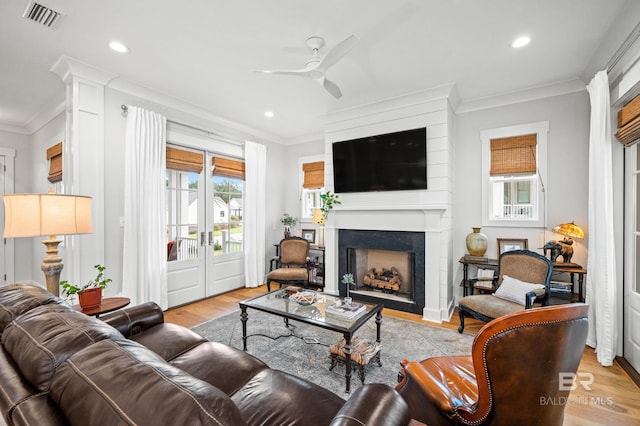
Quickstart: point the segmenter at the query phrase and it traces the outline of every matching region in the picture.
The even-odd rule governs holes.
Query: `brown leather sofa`
[[[407,425],[410,421],[408,406],[396,391],[383,384],[369,384],[360,388],[346,401],[325,389],[295,376],[270,368],[258,359],[242,351],[219,343],[209,342],[186,328],[164,322],[161,309],[152,303],[135,306],[96,319],[76,311],[40,287],[29,284],[13,284],[0,288],[0,410],[7,425],[62,425],[71,424],[94,425],[121,424],[214,425]]]

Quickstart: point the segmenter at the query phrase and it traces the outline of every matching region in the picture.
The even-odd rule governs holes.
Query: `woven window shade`
[[[170,147],[166,147],[166,168],[169,169],[182,171],[199,173],[202,171],[204,164],[203,154]]]
[[[640,96],[638,96],[624,106],[618,113],[618,129],[615,136],[621,143],[628,147],[631,146],[640,141]]]
[[[241,161],[235,160],[219,157],[212,157],[212,164],[214,167],[212,175],[217,176],[222,176],[236,178],[245,179],[245,163]]]
[[[303,166],[304,178],[303,187],[309,189],[315,189],[324,187],[324,163],[322,160],[321,162],[305,163]]]
[[[49,169],[48,178],[49,182],[53,183],[58,182],[62,180],[62,165],[62,142],[60,142],[55,145],[47,149],[47,159],[49,162]]]
[[[524,135],[504,138],[491,139],[490,143],[491,161],[490,176],[498,176],[524,174],[535,174],[537,169],[536,154],[537,134]]]

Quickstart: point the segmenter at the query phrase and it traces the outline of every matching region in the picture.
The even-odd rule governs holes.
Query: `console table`
[[[574,293],[575,280],[575,276],[577,276],[578,293],[578,302],[584,302],[584,294],[583,289],[584,281],[584,277],[587,273],[586,269],[579,265],[574,263],[567,263],[553,262],[553,273],[566,273],[570,275],[571,292]],[[463,256],[459,261],[463,266],[463,280],[461,284],[464,288],[464,297],[473,293],[474,288],[469,279],[469,264],[478,268],[484,268],[497,270],[498,266],[498,259],[488,259],[484,261],[469,259]],[[554,292],[552,288],[552,295]]]

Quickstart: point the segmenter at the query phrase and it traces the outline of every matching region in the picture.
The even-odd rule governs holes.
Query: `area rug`
[[[250,309],[248,311],[247,333],[252,336],[248,338],[247,351],[261,360],[274,369],[281,370],[306,379],[323,387],[345,398],[349,397],[345,392],[344,366],[338,365],[330,372],[329,346],[342,338],[341,334],[290,320],[290,329],[286,328],[282,318]],[[436,356],[470,355],[474,336],[447,329],[427,325],[400,319],[384,317],[381,332],[382,349],[381,354],[382,368],[374,363],[366,369],[365,383],[384,383],[394,388],[397,383],[397,375],[402,359],[417,361]],[[209,340],[223,343],[242,350],[242,328],[239,311],[195,326],[192,330]],[[376,319],[372,318],[355,333],[358,338],[376,341]],[[356,371],[352,371],[351,384],[351,392],[355,391],[362,383]],[[291,334],[292,330],[295,336],[285,337],[277,337]],[[271,336],[274,340],[257,334]]]

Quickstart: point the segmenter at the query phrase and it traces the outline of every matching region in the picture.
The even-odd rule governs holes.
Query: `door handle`
[[[208,245],[213,245],[213,231],[209,231],[208,235],[209,239]]]
[[[203,246],[205,245],[205,233],[203,230],[200,234],[200,245]]]

